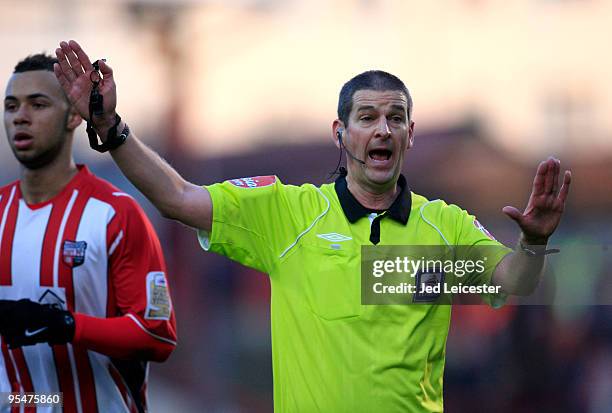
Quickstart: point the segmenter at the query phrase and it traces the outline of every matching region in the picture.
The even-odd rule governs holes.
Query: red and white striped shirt
[[[166,268],[159,241],[151,224],[142,210],[132,198],[107,182],[96,177],[84,166],[80,165],[78,173],[58,195],[44,203],[29,206],[23,199],[18,181],[0,189],[0,299],[18,300],[24,298],[43,303],[58,303],[75,314],[76,326],[75,338],[71,344],[50,346],[45,343],[11,350],[2,341],[0,363],[0,392],[62,392],[64,412],[119,412],[146,411],[147,360],[165,359],[176,345],[175,319],[166,278]],[[41,412],[62,411],[50,407],[25,408],[25,412]],[[0,412],[10,412],[11,408],[0,401]]]

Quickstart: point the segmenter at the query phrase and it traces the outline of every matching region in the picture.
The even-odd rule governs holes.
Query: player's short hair
[[[390,91],[400,91],[406,96],[408,107],[408,118],[411,118],[413,104],[411,96],[405,84],[396,76],[387,72],[379,70],[370,70],[357,75],[344,84],[339,94],[338,109],[338,117],[344,124],[347,128],[349,117],[353,104],[353,97],[356,92],[360,90]]]
[[[30,55],[18,62],[14,68],[14,74],[22,73],[32,71],[38,71],[40,70],[53,72],[53,67],[55,63],[59,63],[57,58],[47,54],[43,53],[36,54]],[[66,101],[70,104],[64,92],[62,92]]]
[[[39,53],[37,54],[31,55],[22,60],[18,62],[14,69],[14,73],[21,73],[31,71],[44,70],[49,71],[53,71],[53,65],[58,62],[57,58],[47,54],[43,53]]]

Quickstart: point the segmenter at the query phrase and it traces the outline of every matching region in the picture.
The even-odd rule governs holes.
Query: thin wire
[[[338,175],[346,175],[346,170],[343,166],[339,166],[341,165],[343,150],[343,145],[341,144],[339,151],[340,149],[340,151],[338,160],[337,165],[334,171],[330,172],[327,178],[327,180],[331,179],[333,176]]]

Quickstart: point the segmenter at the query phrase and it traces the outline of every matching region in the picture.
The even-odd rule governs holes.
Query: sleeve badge
[[[237,187],[244,188],[253,188],[264,187],[272,185],[276,182],[276,176],[272,175],[273,176],[260,176],[243,178],[233,179],[228,181],[232,184]]]
[[[154,320],[169,320],[172,309],[172,305],[168,289],[166,278],[164,272],[148,272],[146,279],[147,305],[145,311],[144,318]]]

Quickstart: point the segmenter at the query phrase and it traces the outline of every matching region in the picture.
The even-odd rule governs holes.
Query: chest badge
[[[413,302],[434,302],[441,296],[444,283],[445,275],[443,271],[419,271],[416,275],[416,279],[415,283],[416,287],[416,291],[413,295]]]
[[[85,241],[75,241],[65,240],[63,244],[62,251],[63,262],[67,265],[72,268],[78,267],[84,263],[86,254],[87,244]]]

